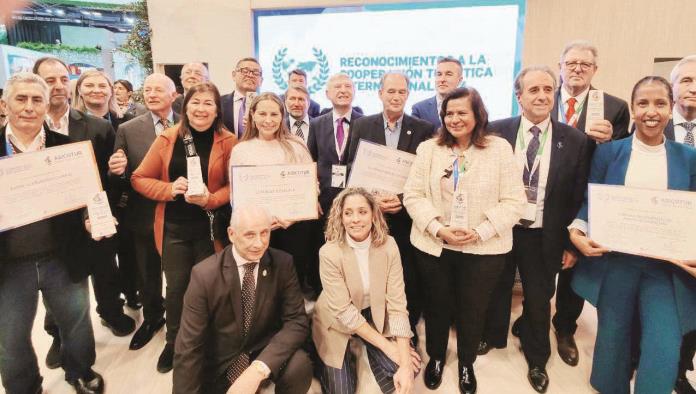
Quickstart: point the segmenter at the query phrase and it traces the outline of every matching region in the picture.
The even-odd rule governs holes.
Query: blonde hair
[[[259,137],[259,131],[253,119],[254,114],[258,105],[262,101],[272,101],[277,104],[280,110],[281,118],[281,123],[274,137],[279,143],[285,154],[286,160],[291,163],[295,163],[300,161],[299,157],[296,153],[297,149],[304,150],[309,156],[309,152],[303,141],[298,137],[291,134],[285,120],[285,107],[280,99],[276,94],[269,92],[265,92],[255,97],[250,104],[249,111],[247,118],[247,127],[239,142],[255,139]]]
[[[87,70],[81,74],[76,83],[73,96],[74,100],[74,108],[83,112],[89,111],[80,93],[81,86],[85,79],[92,77],[103,77],[107,82],[110,89],[111,95],[107,104],[109,111],[116,114],[117,118],[123,118],[124,112],[118,105],[114,92],[114,83],[108,75],[102,71],[96,70]]]
[[[328,217],[325,232],[325,238],[327,242],[341,243],[345,242],[346,232],[342,219],[343,208],[345,201],[349,196],[358,195],[362,196],[368,203],[372,211],[372,227],[370,231],[373,246],[382,246],[387,240],[389,236],[389,230],[383,215],[379,208],[379,206],[373,195],[363,188],[347,188],[337,195],[332,204]]]

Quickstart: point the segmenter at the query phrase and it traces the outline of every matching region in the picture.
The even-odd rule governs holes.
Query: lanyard
[[[589,91],[584,99],[569,121],[566,123],[565,115],[568,109],[567,103],[560,102],[559,109],[560,112],[558,117],[561,122],[569,125],[575,127],[575,125],[579,119],[579,117],[583,110],[589,95]]]
[[[195,146],[191,133],[188,129],[187,131],[183,138],[184,145],[185,149],[186,157],[193,157],[197,156],[197,152]]]
[[[466,171],[466,164],[465,160],[462,160],[461,167],[460,169],[459,161],[459,157],[457,157],[454,162],[453,165],[453,173],[454,187],[454,191],[458,190],[457,189],[459,178],[460,172],[463,175]]]
[[[546,141],[548,136],[548,131],[551,123],[550,120],[542,134],[542,138],[540,142],[540,147],[537,153],[537,157],[542,156],[545,146]],[[517,133],[519,149],[524,150],[527,146],[524,139],[524,135],[525,131],[523,129],[523,123],[521,122]]]

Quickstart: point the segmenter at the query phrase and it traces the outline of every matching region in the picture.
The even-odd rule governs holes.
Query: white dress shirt
[[[306,146],[307,142],[309,133],[309,118],[308,114],[305,114],[304,118],[300,120],[303,122],[300,127],[302,131],[302,138]],[[290,129],[290,133],[297,136],[296,130],[297,128],[295,124],[299,119],[294,118],[293,116],[289,116]]]
[[[153,122],[156,135],[158,136],[165,130],[164,125],[159,121],[161,120],[159,116],[154,113],[150,111],[150,112]],[[170,127],[174,125],[174,119],[173,112],[171,109],[168,115],[167,114],[167,119]]]
[[[58,124],[54,123],[53,120],[47,112],[46,117],[46,121],[50,129],[64,135],[68,136],[69,134],[68,123],[69,125],[69,118],[70,108],[71,107],[67,106],[67,110],[61,117]]]
[[[251,262],[240,255],[235,246],[233,246],[232,251],[237,267],[239,275],[240,289],[243,284],[243,280],[245,272],[245,264],[249,263]],[[258,276],[259,264],[254,267],[253,280],[254,278],[254,285],[256,286]]]
[[[335,144],[336,152],[340,159],[345,150],[349,140],[349,132],[352,113],[352,106],[345,116],[340,115],[334,110],[332,111],[333,117],[334,140]],[[337,138],[337,122],[340,117],[344,118],[343,126],[344,134],[343,144],[340,149]]]
[[[37,151],[43,149],[45,144],[45,131],[43,127],[35,137],[28,145],[24,145],[14,133],[9,122],[6,126],[6,139],[5,143],[11,144],[18,149],[20,153]],[[9,148],[7,153],[8,157],[11,153]]]
[[[675,109],[672,114],[672,118],[674,126],[674,133],[675,141],[681,143],[685,143],[685,138],[688,131],[680,124],[687,121],[680,113]],[[696,127],[692,132],[696,137]],[[696,118],[692,122],[696,123]]]
[[[543,218],[545,194],[551,155],[552,127],[549,117],[536,125],[542,131],[539,137],[541,143],[544,138],[544,133],[548,126],[548,134],[544,143],[539,149],[542,153],[540,159],[537,159],[539,168],[539,176],[537,194],[537,212],[535,221],[528,228],[543,228]],[[534,124],[522,115],[521,118],[521,128],[519,131],[523,133],[525,145],[523,150],[520,144],[520,140],[519,135],[516,141],[515,155],[523,169],[526,166],[527,160],[526,152],[533,135],[530,131]],[[534,173],[534,169],[530,169],[530,173]]]
[[[360,273],[363,287],[363,305],[359,306],[361,310],[370,307],[370,286],[369,263],[369,253],[371,245],[371,234],[364,240],[359,242],[354,240],[350,235],[346,234],[346,240],[348,244],[354,252]]]
[[[586,100],[590,89],[589,87],[576,96],[571,96],[563,86],[560,90],[561,90],[561,96],[559,106],[558,105],[559,114],[558,118],[560,122],[566,123],[566,118],[565,118],[568,108],[567,102],[571,97],[576,99],[574,106],[576,119],[578,119],[582,110],[585,105]],[[573,123],[577,124],[577,120]],[[571,126],[576,127],[572,125],[572,123]]]

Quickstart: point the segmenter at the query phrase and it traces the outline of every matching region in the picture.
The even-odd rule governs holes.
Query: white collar
[[[253,262],[249,260],[248,260],[241,256],[234,245],[232,247],[233,258],[234,257],[237,267],[241,267],[248,263]]]
[[[304,123],[303,124],[309,125],[309,119],[308,114],[305,114],[305,116],[300,120]],[[290,114],[290,119],[294,120],[293,121],[290,126],[294,126],[295,122],[296,122],[301,119],[297,119],[295,118],[291,115]]]
[[[530,132],[531,127],[536,126],[540,128],[543,132],[549,125],[550,121],[550,115],[545,119],[541,122],[537,124],[531,123],[533,122],[529,120],[523,115],[521,115],[521,123],[523,131],[531,133]]]
[[[67,119],[69,118],[70,108],[69,104],[64,114],[60,117],[61,121],[61,123]],[[47,111],[46,115],[47,124],[48,122],[49,126],[52,126],[53,122],[52,118],[50,116]]]
[[[149,111],[153,120],[153,122],[156,126],[161,119],[154,113],[155,112],[150,111]],[[173,110],[170,109],[170,110],[167,116],[167,119],[172,126],[173,122]]]
[[[657,154],[661,153],[666,152],[665,145],[665,139],[663,136],[663,141],[659,144],[654,146],[648,145],[638,139],[636,133],[634,133],[632,144],[632,148],[633,148],[639,151],[651,154]]]
[[[7,122],[6,129],[6,141],[8,141],[13,145],[17,147],[21,152],[31,152],[39,150],[43,147],[45,140],[45,131],[43,125],[42,125],[41,129],[30,143],[28,146],[24,145],[15,134],[12,129],[11,125]],[[5,153],[9,155],[9,152]]]
[[[350,124],[352,112],[352,109],[353,111],[352,106],[348,112],[347,112],[345,116],[341,116],[334,110],[332,110],[333,118],[333,122],[336,123],[336,121],[340,118],[346,119],[344,120]]]
[[[672,120],[674,125],[680,125],[681,123],[688,122],[680,112],[675,108],[673,111],[672,116]],[[696,122],[696,119],[695,119],[690,122]]]
[[[588,94],[590,89],[589,87],[587,88],[579,94],[575,96],[571,96],[566,89],[562,86],[561,87],[561,102],[560,104],[566,105],[567,102],[569,98],[574,97],[578,103],[583,103],[586,98]]]
[[[371,244],[371,234],[368,234],[368,236],[365,240],[361,241],[357,241],[352,238],[347,232],[346,234],[346,240],[349,246],[353,249],[360,249],[364,250],[369,248]]]

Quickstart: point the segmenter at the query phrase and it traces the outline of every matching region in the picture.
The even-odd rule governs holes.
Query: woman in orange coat
[[[179,327],[184,294],[189,283],[191,268],[197,263],[214,253],[212,217],[215,210],[229,203],[230,187],[227,171],[231,150],[237,141],[236,137],[225,129],[222,123],[222,112],[219,92],[213,83],[203,83],[190,88],[184,99],[181,121],[178,125],[165,130],[155,141],[140,165],[131,178],[133,188],[143,196],[158,202],[155,210],[154,227],[156,246],[162,258],[162,265],[167,284],[165,301],[167,334],[165,347],[160,356],[157,367],[159,372],[164,373],[172,369],[175,340]],[[189,174],[195,174],[203,183],[201,190],[189,191]],[[200,174],[196,170],[200,165]]]

